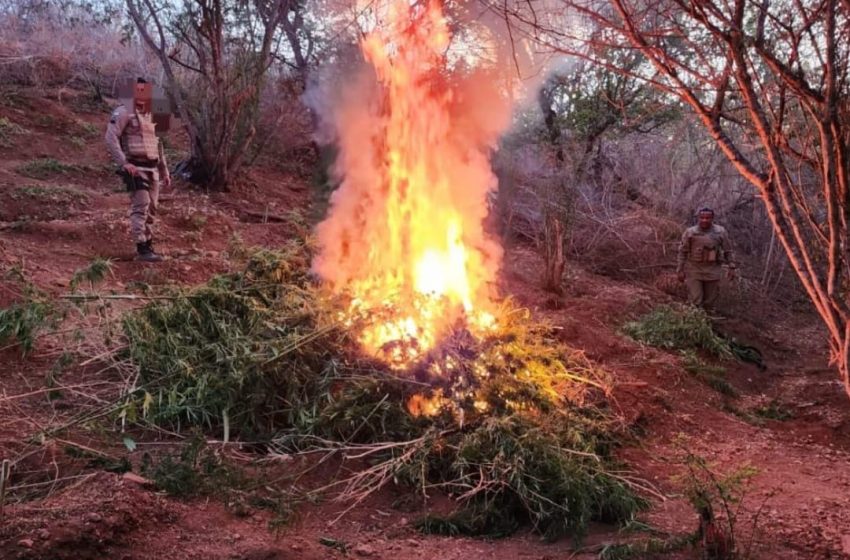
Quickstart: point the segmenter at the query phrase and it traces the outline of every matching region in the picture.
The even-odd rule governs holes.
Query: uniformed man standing
[[[155,127],[152,116],[153,86],[139,77],[134,85],[132,101],[116,108],[110,118],[105,137],[108,152],[124,177],[130,196],[130,230],[137,249],[137,259],[146,262],[155,262],[163,260],[153,249],[153,225],[158,203],[160,187],[169,188],[171,181],[162,145],[155,133]]]
[[[698,213],[698,223],[684,232],[679,250],[677,272],[679,281],[686,283],[690,304],[702,307],[708,311],[713,311],[720,294],[720,285],[725,265],[727,280],[734,278],[736,266],[733,256],[732,248],[726,229],[713,223],[714,211],[709,208],[703,208]]]

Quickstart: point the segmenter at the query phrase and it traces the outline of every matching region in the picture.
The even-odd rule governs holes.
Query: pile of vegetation
[[[732,338],[720,334],[713,328],[711,320],[703,310],[692,306],[681,306],[661,305],[634,321],[626,323],[623,327],[623,333],[638,341],[659,348],[678,351],[682,359],[682,367],[690,374],[722,394],[732,397],[737,396],[737,391],[725,378],[726,370],[721,364],[708,362],[707,358],[726,360],[733,359],[754,364],[761,371],[765,371],[767,367],[758,348],[739,342]]]
[[[291,247],[280,254],[262,250],[251,257],[243,272],[215,277],[201,287],[162,298],[124,318],[124,330],[128,338],[130,357],[139,367],[146,389],[143,413],[156,423],[231,428],[241,436],[252,438],[274,433],[281,426],[303,425],[307,420],[302,405],[328,389],[344,334],[332,323],[318,325],[319,313],[307,276],[307,260]]]
[[[709,318],[702,309],[691,306],[679,306],[661,305],[634,321],[626,323],[623,328],[624,333],[637,341],[667,350],[677,350],[681,356],[683,369],[697,379],[724,395],[731,397],[737,396],[737,391],[725,378],[726,370],[722,365],[707,362],[702,356],[720,359],[728,359],[739,357],[738,349],[749,349],[719,335],[714,329]]]
[[[713,328],[710,320],[703,310],[692,306],[661,305],[634,321],[626,323],[623,328],[624,333],[638,341],[660,348],[672,350],[699,350],[719,358],[733,358],[733,353],[729,342],[717,334]]]
[[[225,439],[236,437],[266,442],[278,452],[326,452],[349,462],[353,476],[334,482],[339,497],[355,505],[386,484],[401,484],[421,493],[442,490],[456,498],[457,509],[449,516],[429,516],[418,521],[421,530],[445,534],[506,535],[528,522],[543,536],[580,535],[591,521],[626,522],[644,505],[612,460],[612,451],[620,436],[616,419],[606,407],[607,377],[582,355],[553,341],[548,328],[530,322],[528,315],[507,305],[499,331],[480,341],[461,330],[404,374],[362,354],[307,273],[309,260],[302,246],[294,244],[279,252],[260,251],[249,258],[242,272],[216,277],[201,287],[161,299],[124,317],[129,356],[140,369],[140,388],[128,404],[138,416],[179,428],[190,425],[223,431]]]

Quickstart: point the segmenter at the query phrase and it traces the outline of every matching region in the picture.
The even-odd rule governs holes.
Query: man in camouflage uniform
[[[711,208],[703,208],[698,213],[698,223],[684,231],[678,255],[677,273],[679,281],[686,283],[690,304],[702,307],[708,311],[713,311],[720,294],[720,283],[723,276],[723,267],[726,266],[728,280],[734,278],[736,268],[731,245],[727,232],[723,227],[713,223],[714,213]]]
[[[163,259],[154,250],[152,243],[154,218],[157,209],[160,187],[169,188],[171,180],[161,142],[155,135],[155,127],[152,117],[152,86],[140,77],[134,87],[132,102],[120,106],[113,111],[106,131],[105,140],[109,154],[124,176],[130,196],[130,231],[137,248],[137,259],[146,262],[157,262]]]

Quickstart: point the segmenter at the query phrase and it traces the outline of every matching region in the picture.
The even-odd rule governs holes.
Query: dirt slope
[[[537,289],[541,261],[526,247],[509,248],[503,272],[502,291],[559,327],[561,338],[610,370],[618,381],[613,400],[626,423],[640,436],[634,445],[619,452],[638,478],[650,483],[658,494],[644,520],[667,532],[692,532],[698,521],[673,477],[683,471],[677,460],[683,449],[701,455],[724,471],[748,464],[758,470],[744,503],[750,511],[758,511],[759,540],[753,558],[850,558],[850,406],[828,364],[822,334],[814,317],[766,307],[740,319],[743,304],[732,301],[722,329],[764,350],[769,369],[764,373],[747,364],[728,364],[728,377],[741,396],[727,398],[683,372],[678,355],[642,347],[617,333],[625,321],[673,297],[650,286],[633,285],[590,274],[578,264],[571,266],[567,295],[557,298]],[[27,436],[71,418],[79,407],[107,398],[117,380],[91,365],[63,373],[66,398],[56,401],[45,398],[45,380],[63,349],[46,338],[27,359],[15,348],[0,348],[0,459],[28,455],[14,475],[43,472],[63,481],[41,499],[7,505],[0,529],[0,558],[175,558],[313,559],[351,557],[406,559],[421,558],[557,559],[594,557],[601,544],[627,538],[609,527],[596,527],[577,554],[573,542],[542,543],[531,534],[493,542],[458,538],[422,537],[409,524],[414,515],[395,508],[396,497],[390,490],[333,522],[344,506],[331,502],[301,505],[292,523],[270,532],[270,514],[259,509],[236,514],[218,500],[172,500],[140,483],[66,457],[66,440],[109,456],[122,454],[120,439],[82,427],[33,444]],[[114,271],[101,289],[122,293],[137,285],[193,285],[229,268],[228,252],[237,244],[274,247],[308,232],[304,224],[309,202],[309,173],[293,177],[269,163],[252,171],[233,193],[206,195],[179,187],[162,198],[157,245],[170,259],[156,266],[135,264],[126,224],[127,198],[110,168],[101,139],[110,108],[88,102],[80,94],[5,90],[0,97],[0,183],[0,268],[21,267],[40,289],[54,296],[67,292],[72,274],[98,256],[115,259]],[[789,413],[789,420],[757,419],[751,412],[773,402]],[[0,279],[0,306],[21,297],[15,283]],[[173,434],[160,434],[147,443],[174,441]],[[669,557],[694,557],[689,550]],[[140,451],[129,455],[135,466]],[[180,146],[179,134],[169,144]]]

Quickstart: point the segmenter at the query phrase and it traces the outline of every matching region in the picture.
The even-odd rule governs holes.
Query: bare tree
[[[256,0],[249,2],[230,0],[185,0],[179,8],[167,0],[126,0],[128,11],[145,44],[155,53],[162,65],[167,84],[190,140],[190,157],[187,167],[194,180],[216,190],[225,190],[244,163],[247,151],[255,138],[261,95],[271,67],[280,54],[281,30],[295,53],[296,66],[305,66],[308,55],[299,42],[298,26],[304,24],[301,18],[288,19],[297,4],[292,0]]]
[[[774,231],[807,294],[829,331],[833,362],[850,397],[850,262],[848,258],[848,217],[850,210],[850,163],[847,156],[850,143],[850,40],[850,0],[819,0],[808,4],[797,0],[556,0],[555,9],[544,15],[532,3],[490,4],[524,33],[553,50],[583,58],[645,81],[691,109],[739,174],[755,186],[766,209]],[[612,49],[641,53],[643,65],[629,69],[607,55]],[[566,12],[575,15],[568,24],[563,21]]]

